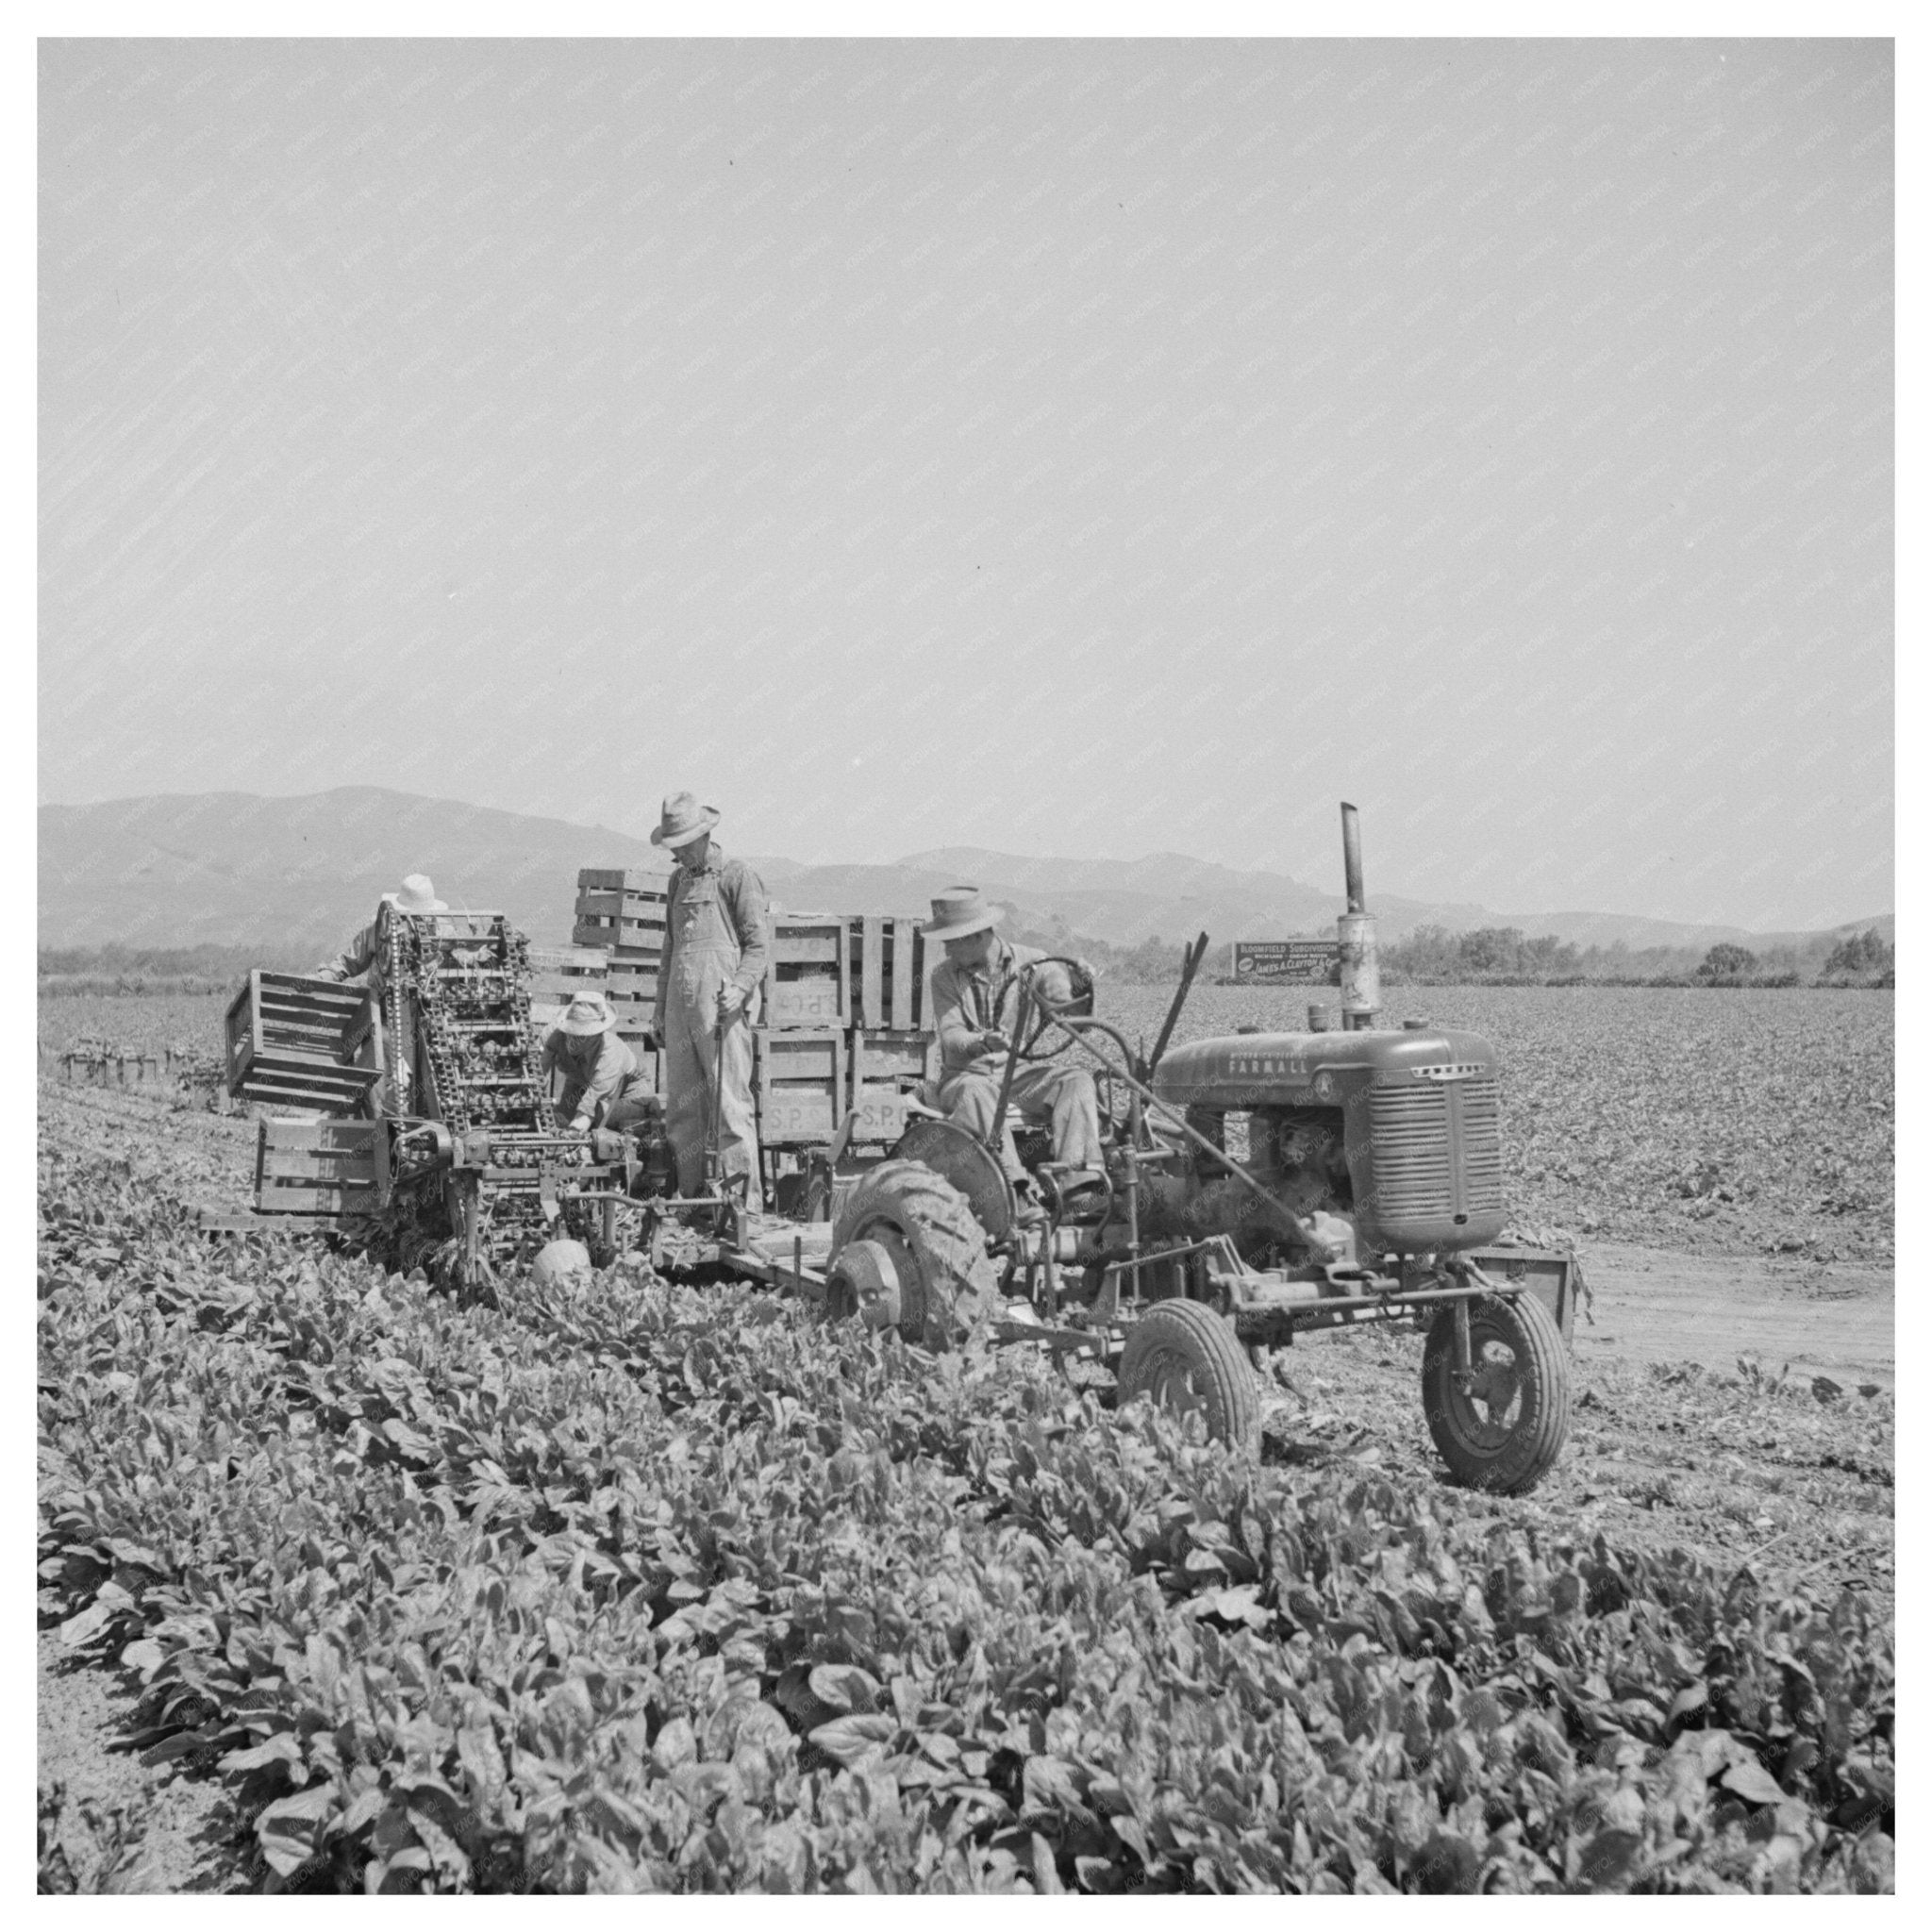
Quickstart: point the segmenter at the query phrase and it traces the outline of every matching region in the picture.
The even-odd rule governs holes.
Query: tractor
[[[1481,1036],[1414,1022],[1381,1027],[1374,925],[1363,898],[1357,813],[1342,806],[1348,909],[1338,922],[1341,1026],[1279,1034],[1253,1031],[1168,1046],[1208,940],[1195,942],[1153,1051],[1142,1057],[1093,1008],[1074,960],[1045,959],[1024,969],[1004,1087],[1022,1061],[1070,1049],[1092,1060],[1109,1141],[1099,1175],[1070,1175],[1048,1161],[1042,1136],[1018,1136],[1026,1202],[999,1159],[1006,1091],[984,1141],[928,1110],[913,1119],[881,1162],[843,1174],[836,1143],[808,1181],[806,1213],[832,1211],[825,1266],[807,1271],[797,1229],[787,1266],[785,1230],[742,1238],[737,1262],[822,1299],[824,1310],[938,1349],[976,1331],[1109,1362],[1123,1402],[1140,1395],[1199,1415],[1209,1435],[1243,1451],[1259,1446],[1259,1354],[1311,1331],[1381,1322],[1424,1327],[1423,1404],[1434,1442],[1457,1481],[1505,1494],[1528,1491],[1552,1465],[1567,1436],[1570,1409],[1568,1346],[1583,1276],[1574,1255],[1507,1243],[1497,1053]]]

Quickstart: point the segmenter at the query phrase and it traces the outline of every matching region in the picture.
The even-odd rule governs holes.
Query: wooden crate
[[[529,991],[533,1010],[539,1006],[560,1008],[568,1001],[588,992],[607,991],[608,956],[603,948],[575,946],[568,948],[531,948]]]
[[[606,989],[612,999],[654,1004],[658,977],[658,962],[656,955],[640,956],[621,952],[608,955],[605,977]]]
[[[644,869],[586,868],[579,871],[576,882],[579,892],[633,892],[641,894],[656,893],[661,897],[666,893],[673,871],[668,867],[662,869]]]
[[[669,895],[669,874],[618,874],[608,872],[582,872],[575,903],[574,937],[578,944],[617,946],[658,952],[664,943]],[[620,885],[586,886],[586,878],[608,880],[620,877],[629,882]]]
[[[929,1024],[926,1012],[929,965],[943,958],[942,948],[934,947],[929,963],[919,919],[859,914],[849,919],[847,949],[854,1024],[907,1032]]]
[[[892,1143],[898,1140],[911,1115],[908,1105],[913,1097],[895,1085],[866,1083],[856,1088],[855,1100],[858,1110],[852,1140],[855,1144]]]
[[[835,1030],[814,1032],[764,1030],[755,1034],[760,1142],[771,1147],[830,1141],[843,1115],[847,1103],[844,1035]]]
[[[763,1024],[769,1029],[841,1027],[849,1023],[846,922],[841,916],[774,912],[763,997]]]
[[[850,1040],[850,1056],[854,1086],[862,1081],[918,1083],[926,1077],[932,1036],[924,1032],[876,1031],[854,1027]]]
[[[337,1114],[352,1112],[380,1074],[370,1047],[375,1010],[365,988],[308,976],[255,970],[232,1001],[226,1015],[226,1082],[231,1096]]]
[[[303,1223],[325,1225],[354,1216],[376,1213],[380,1204],[376,1161],[376,1138],[385,1124],[371,1121],[312,1121],[271,1119],[259,1123],[255,1176],[255,1206],[258,1213],[299,1217]]]

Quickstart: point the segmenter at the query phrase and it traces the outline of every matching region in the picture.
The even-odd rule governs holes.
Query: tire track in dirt
[[[1579,1320],[1572,1348],[1579,1369],[1611,1355],[1644,1363],[1696,1365],[1721,1372],[1734,1371],[1740,1357],[1753,1357],[1768,1374],[1789,1363],[1792,1375],[1825,1376],[1846,1387],[1870,1382],[1890,1390],[1895,1386],[1894,1270],[1885,1264],[1750,1259],[1607,1243],[1587,1243],[1580,1249],[1594,1299],[1592,1323]]]

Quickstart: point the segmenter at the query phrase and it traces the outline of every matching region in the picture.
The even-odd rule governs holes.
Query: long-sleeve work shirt
[[[764,978],[769,952],[769,916],[767,893],[760,878],[744,861],[724,856],[713,842],[703,866],[694,872],[680,864],[673,872],[668,889],[665,937],[660,956],[656,1005],[656,1029],[661,1038],[665,1031],[667,1001],[676,980],[679,908],[686,896],[701,882],[709,885],[716,898],[716,922],[698,921],[701,926],[715,925],[706,936],[708,942],[716,944],[727,932],[735,939],[736,963],[719,978],[749,995]]]
[[[994,956],[986,967],[968,969],[950,959],[943,960],[933,973],[932,989],[936,1029],[941,1055],[942,1078],[969,1071],[991,1074],[1003,1066],[1006,1055],[990,1051],[977,1037],[985,1030],[1003,1030],[1010,1038],[1018,1015],[1018,969],[1049,957],[1041,950],[996,939]]]
[[[546,1084],[555,1070],[562,1070],[564,1083],[558,1105],[566,1123],[581,1115],[596,1117],[599,1108],[607,1106],[640,1071],[638,1061],[628,1045],[614,1032],[572,1036],[556,1027],[547,1035],[541,1067]]]
[[[341,953],[315,969],[314,976],[342,981],[368,974],[371,990],[380,993],[387,947],[390,907],[386,899],[369,922],[359,928]]]

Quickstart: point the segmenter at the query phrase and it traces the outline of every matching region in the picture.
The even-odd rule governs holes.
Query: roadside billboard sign
[[[1291,940],[1271,941],[1233,941],[1233,976],[1239,984],[1339,984],[1339,942],[1333,940]]]

